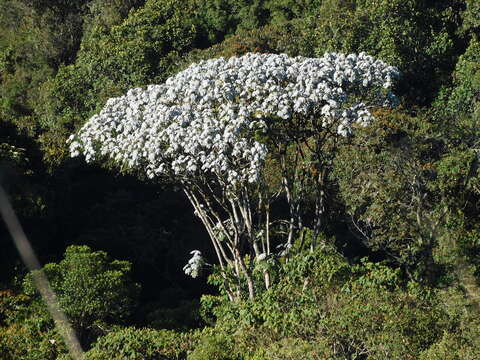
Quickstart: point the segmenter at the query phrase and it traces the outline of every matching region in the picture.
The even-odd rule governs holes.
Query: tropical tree
[[[270,230],[277,224],[287,232],[280,244],[285,255],[297,234],[306,226],[311,226],[318,236],[324,209],[326,166],[332,160],[326,149],[334,150],[336,142],[350,134],[355,126],[366,126],[374,119],[369,108],[396,105],[396,97],[389,91],[398,73],[396,69],[365,54],[347,55],[331,53],[319,58],[291,58],[285,55],[250,54],[240,57],[213,59],[194,64],[162,84],[129,90],[125,96],[110,99],[100,113],[92,117],[69,141],[72,156],[83,154],[87,162],[105,158],[125,171],[136,170],[152,179],[167,179],[180,184],[210,236],[226,281],[226,270],[233,272],[234,284],[227,289],[231,300],[241,298],[242,290],[241,280],[245,279],[250,299],[256,294],[252,276],[255,262],[274,256]],[[270,203],[282,194],[288,205],[288,218],[271,219]],[[303,219],[309,192],[316,213],[308,225]],[[269,288],[269,274],[265,272],[264,287]]]

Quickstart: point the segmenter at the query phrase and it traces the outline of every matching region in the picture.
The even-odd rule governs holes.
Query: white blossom
[[[193,256],[183,268],[184,273],[194,278],[198,277],[200,275],[203,268],[205,264],[204,258],[202,256],[201,252],[198,250],[194,250],[189,253],[193,255]]]
[[[367,126],[373,118],[368,109],[372,106],[390,106],[395,104],[396,98],[389,90],[398,74],[396,69],[364,53],[347,55],[330,53],[320,58],[289,57],[285,55],[261,54],[249,54],[239,57],[213,59],[196,63],[160,85],[151,85],[144,89],[138,88],[129,90],[126,95],[108,100],[101,112],[90,118],[77,134],[68,140],[72,157],[83,153],[87,162],[95,161],[99,157],[107,157],[122,166],[141,169],[150,178],[166,175],[181,178],[189,178],[202,174],[212,174],[231,187],[238,183],[254,182],[258,180],[267,154],[267,147],[254,139],[252,129],[265,131],[272,119],[288,119],[295,115],[314,115],[321,117],[323,126],[335,126],[339,135],[345,136],[351,133],[353,124]],[[377,94],[369,104],[355,103],[355,96],[368,90]]]
[[[267,258],[267,254],[266,253],[262,253],[260,254],[256,257],[257,262],[258,261],[259,262],[265,260]]]

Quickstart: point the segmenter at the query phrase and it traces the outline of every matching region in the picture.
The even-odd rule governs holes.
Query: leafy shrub
[[[448,317],[436,298],[429,293],[428,289],[402,281],[399,271],[384,265],[363,260],[359,264],[351,265],[340,255],[331,250],[306,251],[293,257],[282,267],[286,274],[281,281],[252,301],[229,303],[218,299],[217,304],[208,297],[206,304],[214,307],[213,312],[217,317],[215,334],[223,334],[221,340],[230,344],[231,353],[261,359],[273,359],[290,356],[294,358],[298,352],[295,346],[288,346],[288,339],[292,339],[313,358],[361,358],[368,355],[368,359],[407,359],[412,358],[438,340],[446,326]],[[202,346],[202,338],[197,346]]]
[[[404,284],[398,270],[364,260],[358,264],[352,266],[340,255],[331,250],[324,250],[305,252],[291,258],[282,268],[286,275],[280,282],[253,300],[234,303],[209,297],[202,300],[217,317],[216,325],[212,329],[213,335],[204,339],[200,338],[196,349],[218,349],[208,354],[221,359],[226,355],[219,349],[228,348],[227,354],[242,354],[245,358],[260,359],[300,358],[300,349],[304,349],[306,358],[360,358],[367,355],[369,359],[382,360],[386,358],[403,359],[412,358],[438,340],[446,326],[448,318],[435,296],[430,295],[428,289],[414,284]],[[289,345],[287,339],[296,339]]]
[[[57,356],[67,353],[67,349],[61,336],[54,330],[48,327],[44,327],[42,321],[38,321],[34,317],[22,323],[16,323],[12,324],[7,327],[0,327],[0,352],[2,360],[16,360],[20,359],[27,360],[57,360]]]
[[[188,360],[240,360],[241,358],[234,350],[234,344],[231,337],[227,336],[224,332],[217,331],[214,329],[207,329],[199,338],[197,344],[192,352],[188,356]]]
[[[317,339],[309,342],[301,339],[293,338],[286,338],[258,350],[249,360],[307,360],[334,359],[334,354],[327,342],[321,339]]]
[[[137,360],[176,360],[185,359],[186,354],[191,348],[191,340],[189,335],[176,333],[172,331],[147,329],[127,328],[112,332],[103,337],[99,338],[90,351],[86,352],[86,360],[103,360],[107,359],[116,360],[122,360],[126,359]]]
[[[127,261],[109,260],[106,253],[101,251],[93,252],[88,246],[70,246],[65,253],[65,258],[60,262],[45,265],[43,269],[58,297],[61,307],[71,321],[74,327],[83,335],[99,328],[95,326],[95,322],[120,323],[129,318],[135,305],[139,290],[139,286],[132,281],[130,277],[131,264]],[[36,291],[30,274],[24,281],[25,294],[34,295]]]

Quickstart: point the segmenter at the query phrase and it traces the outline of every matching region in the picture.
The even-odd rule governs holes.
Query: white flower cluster
[[[193,256],[183,268],[184,273],[187,275],[191,276],[192,278],[196,278],[200,275],[204,265],[205,265],[205,262],[200,251],[198,250],[194,250],[189,253],[193,255]]]
[[[110,99],[100,113],[93,116],[69,142],[72,157],[84,153],[87,163],[99,156],[106,156],[123,166],[142,168],[150,178],[166,174],[179,177],[190,177],[198,174],[213,173],[227,183],[254,182],[258,179],[267,151],[266,147],[254,139],[253,130],[267,129],[269,119],[287,119],[295,115],[321,115],[324,126],[335,125],[340,136],[349,134],[354,123],[366,125],[373,119],[365,103],[355,103],[359,93],[373,91],[376,95],[368,105],[383,106],[392,104],[396,99],[389,90],[398,74],[396,69],[364,53],[347,55],[331,53],[319,58],[289,57],[285,55],[261,54],[249,54],[239,57],[213,59],[194,64],[162,84],[129,90],[125,96]]]

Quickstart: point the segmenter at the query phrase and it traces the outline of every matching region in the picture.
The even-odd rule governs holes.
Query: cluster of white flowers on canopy
[[[390,90],[393,81],[398,75],[398,70],[364,53],[347,55],[330,53],[320,58],[289,57],[285,55],[261,54],[249,54],[239,57],[212,59],[194,64],[162,84],[129,90],[125,96],[109,99],[101,112],[90,119],[77,134],[69,138],[71,157],[84,153],[87,163],[101,156],[106,156],[123,166],[140,168],[151,178],[166,174],[178,177],[189,177],[210,172],[230,184],[257,181],[267,153],[266,146],[256,141],[252,129],[261,130],[267,128],[269,119],[287,119],[296,115],[318,114],[324,126],[336,126],[338,135],[350,134],[353,124],[367,125],[373,118],[367,107],[393,105],[396,99]],[[361,102],[355,103],[357,94],[373,90],[376,94],[368,105]]]
[[[201,252],[198,250],[194,250],[189,253],[193,255],[193,256],[183,268],[184,273],[194,278],[198,277],[200,275],[203,268],[205,264],[204,258],[202,256]]]

